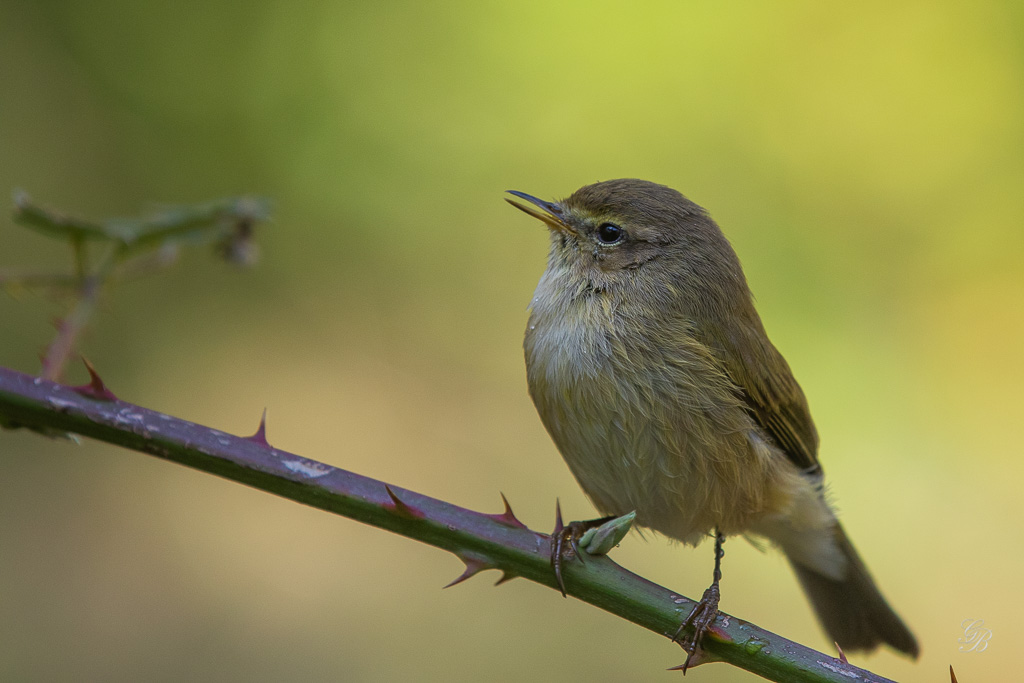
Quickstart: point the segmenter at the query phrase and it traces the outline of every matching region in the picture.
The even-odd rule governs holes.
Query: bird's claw
[[[704,636],[719,614],[720,590],[716,580],[704,593],[701,600],[695,606],[673,637],[672,641],[678,643],[687,653],[687,660],[680,666],[674,668],[685,673],[692,660],[694,665],[699,652]],[[680,637],[689,626],[693,627],[692,632],[680,639]]]
[[[584,554],[580,548],[580,539],[590,530],[599,528],[606,523],[616,519],[612,516],[586,521],[575,521],[564,525],[561,514],[560,507],[556,502],[556,524],[551,536],[551,564],[558,586],[563,597],[567,596],[562,570],[563,562],[578,558],[582,563]]]

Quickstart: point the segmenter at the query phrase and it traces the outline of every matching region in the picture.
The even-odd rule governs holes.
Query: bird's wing
[[[725,353],[726,372],[739,388],[750,413],[776,444],[798,468],[808,474],[820,474],[821,468],[817,457],[818,435],[810,415],[806,398],[785,360],[768,339],[758,323],[750,328],[742,343],[736,345]]]

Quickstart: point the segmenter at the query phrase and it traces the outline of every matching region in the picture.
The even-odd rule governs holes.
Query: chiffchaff
[[[770,342],[757,313],[737,256],[720,230],[704,209],[668,187],[636,179],[619,179],[582,187],[562,202],[547,202],[519,192],[511,192],[534,206],[508,202],[549,225],[551,242],[548,264],[533,297],[524,345],[530,394],[544,424],[585,493],[603,514],[618,516],[635,510],[637,524],[692,545],[714,530],[716,538],[716,579],[691,617],[696,633],[689,639],[691,656],[717,613],[720,548],[725,535],[750,534],[765,537],[784,552],[829,636],[845,650],[868,650],[884,643],[916,657],[919,648],[912,634],[885,601],[824,496],[817,435],[806,400],[786,361]]]

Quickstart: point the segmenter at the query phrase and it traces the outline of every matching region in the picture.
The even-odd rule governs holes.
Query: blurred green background
[[[546,258],[545,230],[501,201],[506,188],[555,199],[596,180],[633,175],[674,186],[713,212],[741,256],[767,328],[805,387],[823,440],[822,459],[845,524],[879,582],[924,645],[916,665],[885,652],[852,661],[900,680],[943,681],[953,663],[962,682],[1007,680],[1019,649],[1011,644],[1024,594],[1022,413],[1024,405],[1024,5],[1014,2],[720,3],[446,3],[1,0],[0,5],[0,191],[22,187],[39,201],[88,218],[135,214],[156,202],[193,202],[246,192],[273,197],[275,221],[257,234],[264,258],[255,269],[238,271],[199,252],[165,275],[122,286],[107,297],[81,347],[121,398],[234,433],[252,433],[265,406],[274,445],[469,507],[498,512],[502,490],[531,528],[550,529],[556,495],[573,519],[594,515],[541,426],[527,397],[520,346],[527,305]],[[71,444],[0,432],[0,679],[13,681],[668,680],[682,653],[662,638],[524,580],[493,589],[488,575],[443,592],[462,564],[442,551],[138,454],[95,443]],[[733,539],[727,546],[723,609],[816,648],[829,648],[782,557]],[[0,297],[0,364],[33,373],[62,304],[39,294]],[[710,579],[712,554],[633,535],[614,553],[617,562],[685,594],[697,597]],[[0,218],[0,266],[66,266],[66,248]],[[958,652],[966,618],[983,619],[994,636],[985,653]],[[751,681],[753,677],[722,664],[693,670],[694,681]]]

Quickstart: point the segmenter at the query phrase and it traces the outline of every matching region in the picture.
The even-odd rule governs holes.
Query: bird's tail
[[[787,557],[826,632],[844,651],[871,650],[883,643],[916,658],[919,653],[919,647],[913,635],[883,597],[858,554],[838,522],[833,529],[835,546],[845,559],[845,571],[840,579],[832,578],[800,562],[787,552]]]

